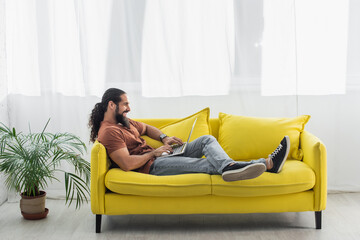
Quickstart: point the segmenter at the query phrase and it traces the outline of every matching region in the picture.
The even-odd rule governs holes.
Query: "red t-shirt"
[[[120,124],[114,124],[106,121],[102,121],[98,134],[97,140],[104,145],[106,149],[108,154],[110,154],[115,151],[122,148],[127,147],[130,155],[141,155],[145,153],[149,152],[154,149],[145,143],[147,142],[141,137],[141,133],[143,132],[146,127],[144,123],[139,122],[129,119],[130,125],[130,129]],[[151,159],[138,169],[134,171],[145,173],[149,173],[150,167],[154,160],[155,159]]]

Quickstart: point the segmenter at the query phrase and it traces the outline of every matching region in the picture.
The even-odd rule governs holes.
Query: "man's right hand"
[[[172,147],[169,145],[164,145],[154,150],[153,152],[155,156],[155,157],[159,157],[163,154],[162,153],[166,152],[169,153],[173,152]]]

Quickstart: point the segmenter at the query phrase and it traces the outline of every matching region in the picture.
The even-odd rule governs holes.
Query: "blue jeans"
[[[155,160],[150,169],[150,174],[155,175],[173,175],[191,173],[205,173],[215,175],[222,174],[222,170],[228,165],[232,163],[239,163],[244,167],[256,163],[262,163],[266,165],[265,159],[254,160],[247,162],[240,162],[232,160],[225,152],[214,137],[210,135],[206,135],[201,137],[200,137],[188,144],[184,153],[182,156],[159,157]],[[205,155],[205,159],[201,157]]]

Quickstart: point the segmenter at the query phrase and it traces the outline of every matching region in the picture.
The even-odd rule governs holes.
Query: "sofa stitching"
[[[294,186],[301,185],[312,184],[314,183],[306,182],[305,183],[301,183],[287,184],[283,184],[269,185],[255,186],[239,185],[241,186],[237,185],[233,185],[217,184],[213,184],[213,186],[219,186],[232,187],[236,188],[243,187],[249,187],[247,188],[253,187],[257,187],[261,188],[265,187],[269,187],[286,186]]]
[[[110,183],[112,183],[126,185],[130,185],[147,186],[174,186],[178,187],[191,186],[208,186],[212,184],[143,184],[133,183],[129,183],[121,182],[121,183],[109,180],[107,181]]]
[[[219,186],[235,188],[245,187],[246,188],[261,188],[287,186],[295,186],[302,185],[313,184],[308,182],[303,183],[289,184],[283,184],[271,185],[253,186],[239,185],[235,185],[215,184],[211,184],[213,183],[207,184],[144,184],[132,183],[118,182],[109,180],[106,182],[110,183],[122,185],[129,185],[148,186],[161,186],[180,187],[199,186]]]

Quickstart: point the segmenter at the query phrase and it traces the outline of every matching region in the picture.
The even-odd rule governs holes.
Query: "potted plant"
[[[45,194],[44,190],[48,185],[49,181],[55,180],[59,181],[55,176],[55,172],[64,172],[66,195],[66,203],[70,206],[74,199],[76,199],[76,208],[80,207],[83,202],[86,201],[89,194],[90,170],[90,163],[80,156],[87,150],[85,144],[76,136],[70,133],[53,133],[45,132],[50,120],[49,119],[41,133],[32,133],[29,126],[29,133],[16,132],[15,128],[10,128],[1,123],[0,126],[0,172],[4,173],[6,177],[5,184],[9,190],[14,190],[21,194],[20,206],[22,214],[26,219],[38,219],[46,217],[48,210],[45,206]],[[74,167],[74,172],[68,172],[61,169],[60,168],[62,162],[66,162]]]

